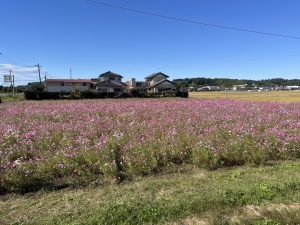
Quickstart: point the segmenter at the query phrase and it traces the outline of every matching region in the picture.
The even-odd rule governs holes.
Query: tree
[[[45,86],[43,84],[37,83],[28,83],[28,89],[29,91],[40,92],[44,92],[45,90]]]

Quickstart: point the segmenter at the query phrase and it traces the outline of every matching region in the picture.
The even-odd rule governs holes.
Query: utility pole
[[[13,86],[12,81],[12,70],[9,70],[10,74],[9,72],[9,76],[11,87]],[[13,89],[13,88],[12,87],[12,89]],[[13,90],[12,91],[13,93]]]
[[[45,82],[45,89],[47,92],[47,81],[46,83],[47,77],[47,72],[45,72],[45,78],[44,76]]]
[[[15,86],[14,75],[12,75],[13,87],[13,96],[15,93]]]
[[[12,75],[12,70],[10,70],[10,77],[12,89],[12,95],[14,95],[14,75]]]
[[[42,83],[41,80],[40,67],[40,65],[38,64],[36,65],[38,69],[39,79],[40,85]]]
[[[70,67],[70,79],[72,79],[72,69]]]

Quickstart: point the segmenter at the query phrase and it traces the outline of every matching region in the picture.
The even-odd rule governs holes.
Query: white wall
[[[69,92],[78,89],[81,91],[85,91],[89,90],[90,86],[90,84],[88,83],[86,83],[86,86],[83,86],[83,84],[76,84],[76,85],[65,83],[63,87],[60,83],[56,83],[58,84],[47,84],[47,91],[50,92]]]

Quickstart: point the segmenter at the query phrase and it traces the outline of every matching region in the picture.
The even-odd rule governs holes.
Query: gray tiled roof
[[[149,79],[154,77],[158,75],[162,75],[166,77],[167,78],[169,78],[169,76],[161,72],[156,72],[158,73],[154,73],[146,77],[145,78],[145,79]]]
[[[99,77],[107,76],[111,76],[123,78],[122,76],[116,73],[109,71],[108,71],[104,73],[99,75]]]

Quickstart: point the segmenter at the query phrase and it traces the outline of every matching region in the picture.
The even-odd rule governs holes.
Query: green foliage
[[[81,97],[81,93],[79,88],[75,88],[75,89],[71,91],[69,95],[71,99],[80,99]]]
[[[11,94],[7,94],[1,95],[0,93],[0,103],[3,102],[1,103],[6,102],[14,102],[23,101],[24,99],[24,95],[22,94],[17,94],[13,95]]]
[[[93,99],[116,98],[136,98],[134,97],[143,98],[150,98],[173,97],[182,97],[187,98],[188,96],[188,92],[179,92],[173,93],[175,92],[155,93],[141,92],[136,90],[132,92],[126,93],[127,92],[117,93],[111,93],[101,92],[101,93],[94,91],[87,91],[81,92],[78,90],[74,90],[70,92],[44,92],[33,90],[27,90],[24,94],[26,99],[29,100],[43,100],[48,99],[46,100],[57,99]]]
[[[189,94],[188,92],[183,92],[179,90],[176,92],[176,96],[179,97],[188,98]]]
[[[175,79],[174,82],[178,88],[184,87],[188,87],[205,86],[205,85],[210,86],[220,86],[228,88],[232,87],[233,85],[250,84],[255,84],[255,85],[272,87],[279,86],[286,86],[299,85],[300,81],[299,79],[294,79],[290,80],[286,79],[278,78],[263,80],[240,80],[236,79],[218,78],[211,78],[197,77],[199,78],[195,78]]]
[[[212,171],[207,171],[186,167],[178,167],[157,176],[137,178],[132,182],[119,185],[109,182],[104,184],[77,189],[68,189],[50,192],[44,191],[27,195],[9,195],[0,200],[0,224],[7,224],[174,224],[197,224],[204,220],[208,224],[299,224],[299,208],[296,203],[300,201],[300,164],[298,160],[294,162],[282,162],[277,165],[264,167],[241,167],[232,169]],[[82,156],[76,160],[82,165],[93,158],[92,155],[83,160]],[[251,207],[256,209],[256,214],[247,213]],[[173,174],[180,169],[185,172]]]
[[[29,91],[36,92],[44,92],[45,90],[45,85],[43,84],[37,83],[33,83],[29,85],[28,86],[27,90]]]

